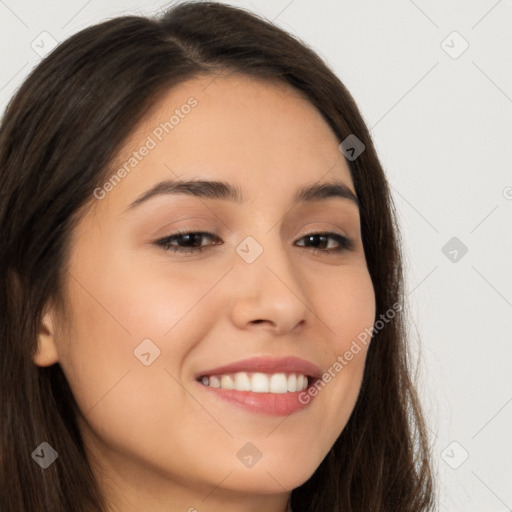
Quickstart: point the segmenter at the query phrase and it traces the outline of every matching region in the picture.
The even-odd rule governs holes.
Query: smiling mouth
[[[258,372],[237,372],[228,374],[216,375],[207,375],[201,376],[196,380],[207,387],[229,390],[242,391],[256,393],[282,394],[299,392],[308,388],[312,381],[313,377],[300,373],[288,372],[278,372],[269,374]]]

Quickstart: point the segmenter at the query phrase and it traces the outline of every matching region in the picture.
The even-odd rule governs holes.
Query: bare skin
[[[221,77],[213,82],[211,76],[190,80],[169,91],[139,124],[111,167],[113,173],[152,136],[156,144],[127,175],[95,201],[73,233],[65,293],[72,318],[66,323],[51,306],[44,317],[35,363],[42,366],[60,363],[80,408],[80,427],[92,465],[113,511],[285,512],[290,493],[312,475],[346,425],[359,392],[367,348],[358,353],[306,407],[287,416],[256,413],[222,400],[195,379],[200,371],[255,356],[298,356],[327,371],[361,331],[374,325],[375,299],[361,240],[359,212],[355,202],[339,196],[300,204],[292,200],[299,187],[336,180],[355,193],[348,166],[338,147],[340,142],[317,110],[293,89],[240,76]],[[160,181],[188,179],[221,180],[237,186],[245,196],[243,205],[223,199],[166,194],[157,195],[130,209],[129,205]],[[173,252],[154,243],[178,231],[214,233],[218,238],[197,238],[204,251],[186,254]],[[198,104],[158,141],[153,131],[193,96]],[[133,353],[144,339],[150,339],[161,354],[147,366]],[[264,251],[250,264],[235,249],[250,235]],[[250,469],[236,455],[249,442],[258,448],[262,458]],[[350,239],[354,247],[334,252],[340,245],[334,238],[308,240],[309,233],[337,233]],[[156,354],[153,345],[147,345],[151,357]]]

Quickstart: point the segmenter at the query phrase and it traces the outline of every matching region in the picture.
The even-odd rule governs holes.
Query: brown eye
[[[205,238],[220,240],[216,235],[206,232],[200,232],[182,231],[159,240],[155,243],[166,251],[170,250],[177,253],[190,253],[199,252],[205,249],[211,245],[221,245],[217,242],[213,244],[205,245],[201,243]]]
[[[311,233],[300,239],[306,241],[305,247],[313,249],[313,252],[333,253],[338,254],[347,250],[353,250],[354,244],[350,239],[337,233]],[[330,241],[334,240],[338,247],[329,247]],[[315,245],[319,245],[321,247],[315,247]]]

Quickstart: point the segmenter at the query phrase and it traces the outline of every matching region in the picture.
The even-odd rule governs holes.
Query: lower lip
[[[313,398],[308,392],[308,389],[298,392],[276,393],[258,393],[247,391],[228,390],[221,388],[215,388],[198,383],[202,388],[235,405],[255,413],[265,414],[275,416],[285,416],[304,409],[312,402]],[[298,397],[301,397],[303,402],[308,402],[302,404]]]

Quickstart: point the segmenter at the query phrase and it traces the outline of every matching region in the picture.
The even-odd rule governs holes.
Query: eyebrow
[[[230,201],[236,204],[242,205],[245,201],[243,194],[239,187],[223,181],[193,180],[181,180],[177,181],[169,180],[158,183],[138,197],[128,206],[127,210],[131,210],[154,197],[162,195],[186,195],[203,198],[223,200]],[[360,204],[358,198],[346,184],[337,180],[317,184],[307,185],[300,188],[294,196],[293,201],[297,203],[311,202],[333,198],[339,198],[348,200],[354,204],[359,208]]]

